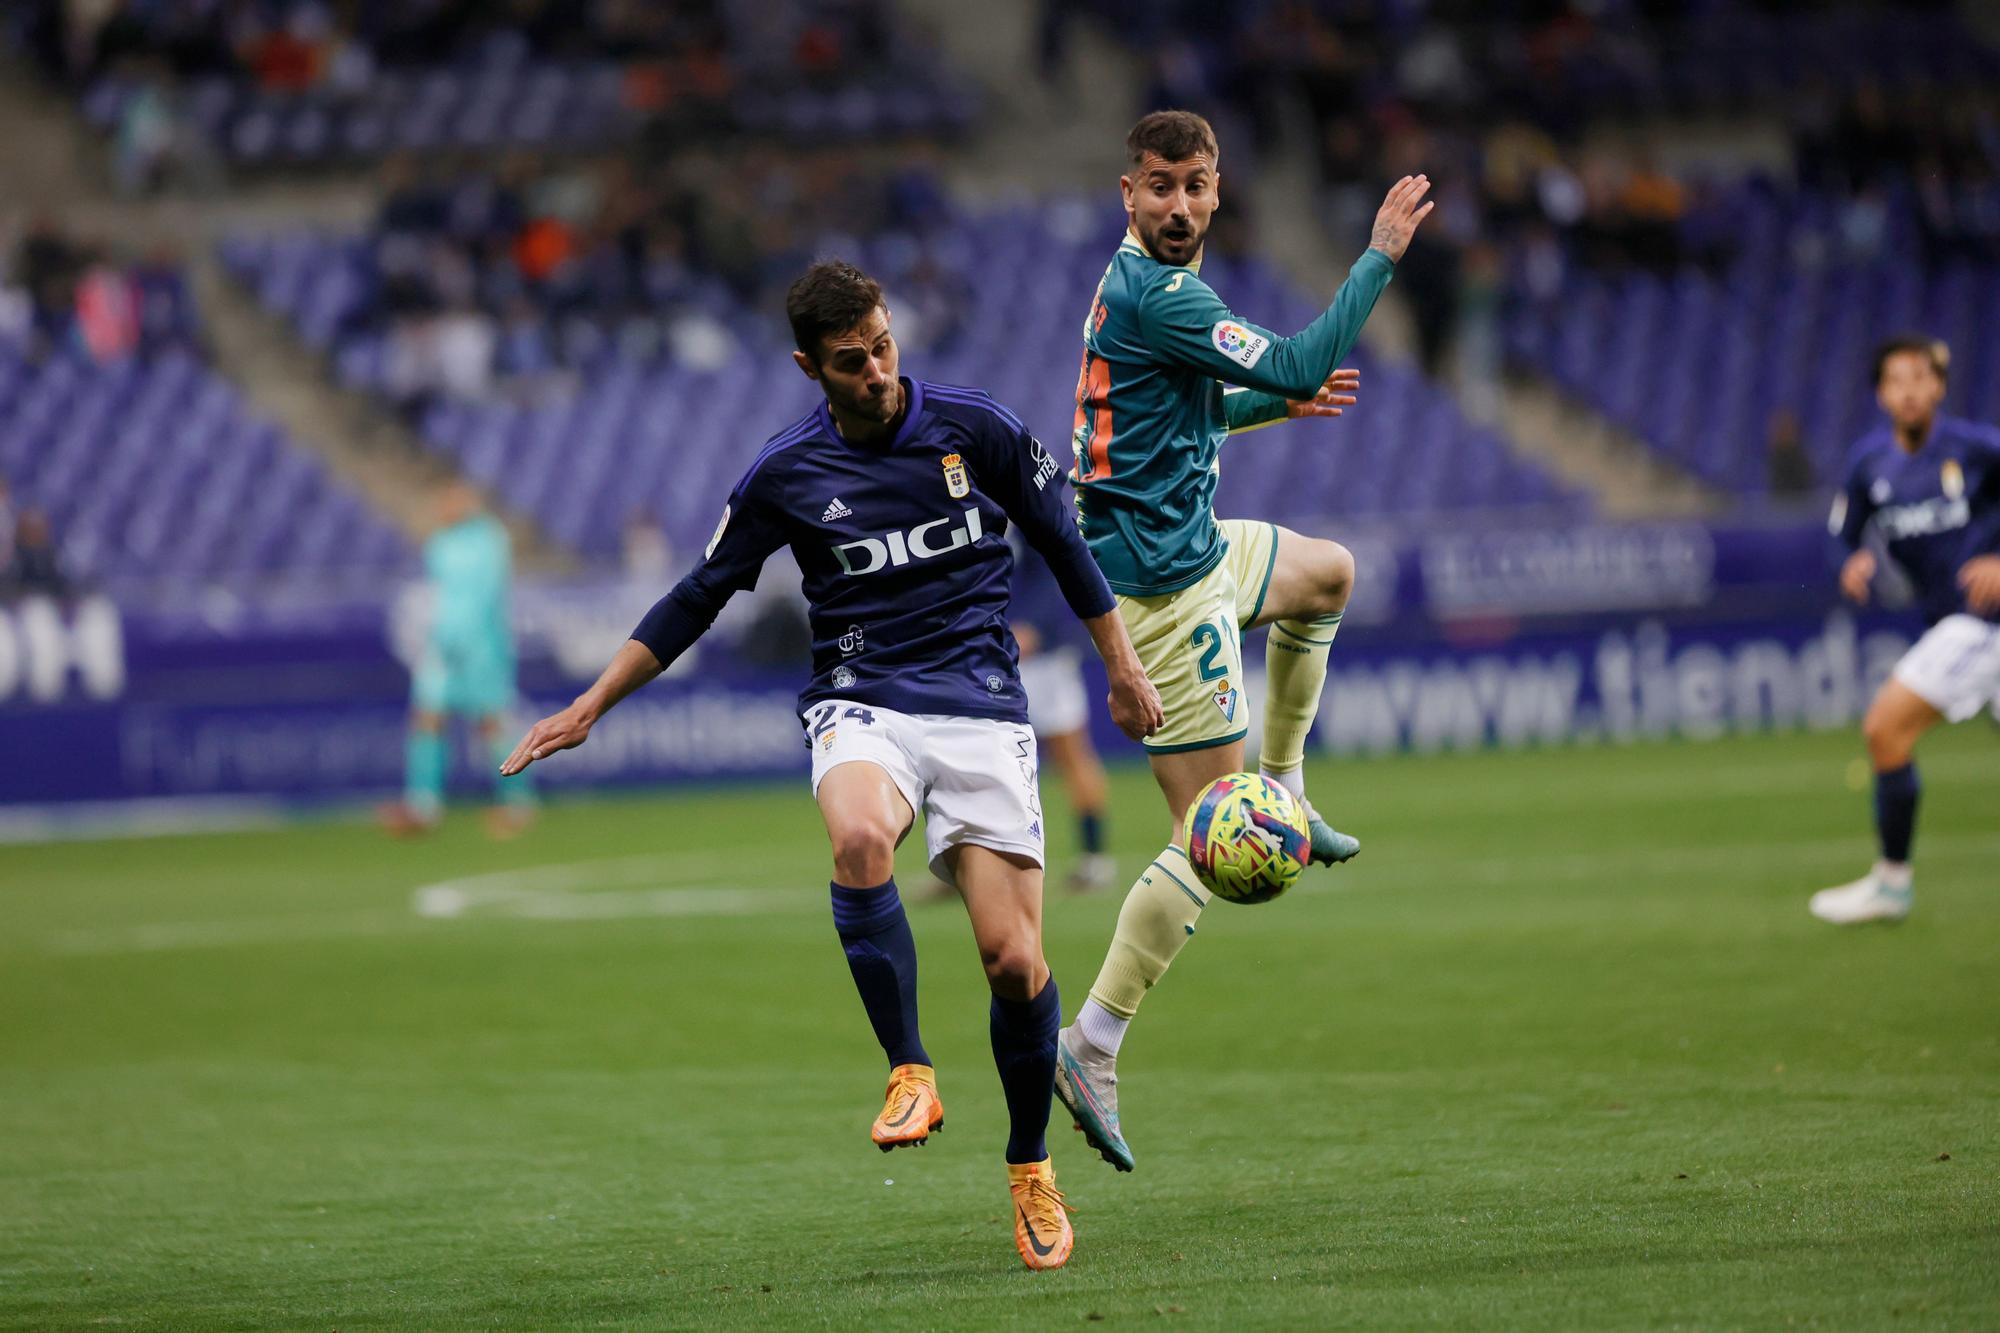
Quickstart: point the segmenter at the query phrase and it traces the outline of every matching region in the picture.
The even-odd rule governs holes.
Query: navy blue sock
[[[852,975],[874,1031],[892,1066],[931,1063],[919,1036],[917,1001],[917,960],[914,940],[893,878],[874,888],[858,889],[830,883],[833,916]]]
[[[990,1031],[992,1048],[1011,1122],[1005,1160],[1011,1164],[1038,1162],[1049,1157],[1045,1136],[1050,1117],[1056,1056],[1056,1037],[1061,1024],[1061,1002],[1053,975],[1037,996],[1025,1002],[992,997]]]
[[[1917,771],[1913,763],[1898,769],[1877,773],[1874,798],[1877,824],[1883,860],[1906,864],[1910,859],[1920,787]]]
[[[1102,826],[1101,817],[1095,813],[1084,813],[1079,815],[1078,821],[1080,845],[1084,854],[1098,854],[1102,849]]]

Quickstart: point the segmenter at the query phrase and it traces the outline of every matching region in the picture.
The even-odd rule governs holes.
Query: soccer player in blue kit
[[[1850,551],[1840,573],[1840,590],[1858,604],[1868,599],[1878,560],[1862,543],[1872,524],[1892,560],[1909,575],[1929,627],[1880,688],[1865,716],[1862,729],[1875,775],[1875,808],[1881,858],[1859,881],[1814,893],[1809,906],[1813,916],[1836,925],[1902,919],[1913,907],[1911,852],[1920,787],[1912,753],[1918,740],[1939,722],[1969,719],[2000,695],[2000,431],[1938,412],[1947,387],[1948,351],[1943,343],[1913,335],[1886,343],[1874,360],[1877,399],[1890,421],[1853,446],[1843,490],[1835,499],[1828,527]]]
[[[848,263],[824,260],[792,286],[786,301],[801,370],[821,387],[826,402],[768,442],[731,494],[701,563],[650,611],[595,684],[566,709],[535,724],[504,765],[505,774],[583,742],[602,714],[690,648],[734,592],[752,588],[768,555],[789,545],[801,569],[814,640],[814,677],[799,697],[815,795],[833,848],[832,916],[871,1024],[892,1066],[886,1099],[870,1135],[883,1150],[923,1143],[944,1119],[933,1067],[918,1032],[915,945],[893,877],[893,853],[923,811],[931,870],[961,893],[991,986],[990,1039],[1011,1121],[1007,1149],[1017,1251],[1031,1270],[1061,1267],[1074,1241],[1046,1147],[1061,1005],[1041,949],[1043,825],[1032,736],[1007,617],[1012,561],[1004,536],[1010,518],[1048,563],[1107,666],[1113,720],[1135,740],[1158,730],[1163,713],[1064,497],[1063,470],[1013,415],[982,392],[904,379],[880,287]]]

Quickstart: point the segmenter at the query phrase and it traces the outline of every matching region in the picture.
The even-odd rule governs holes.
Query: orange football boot
[[[882,1112],[872,1125],[871,1138],[882,1151],[924,1144],[932,1131],[941,1129],[945,1115],[937,1092],[934,1068],[926,1065],[904,1064],[892,1069]]]
[[[1071,1210],[1055,1187],[1052,1161],[1046,1158],[1039,1162],[1008,1165],[1015,1216],[1014,1236],[1017,1249],[1028,1268],[1035,1270],[1056,1269],[1065,1264],[1073,1249],[1074,1233],[1067,1215]]]

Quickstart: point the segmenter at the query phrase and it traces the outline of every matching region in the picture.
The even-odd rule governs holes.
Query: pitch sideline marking
[[[714,872],[721,859],[654,855],[549,864],[440,881],[412,889],[408,908],[380,908],[256,918],[144,923],[109,928],[53,932],[41,940],[44,953],[71,956],[99,956],[294,942],[400,933],[422,928],[423,922],[453,920],[473,916],[550,921],[614,920],[653,917],[727,917],[804,910],[821,902],[820,895],[798,890],[764,890],[726,884],[672,884],[677,874]],[[595,893],[576,892],[603,885],[650,885]]]
[[[646,855],[595,861],[560,863],[469,876],[420,886],[412,891],[411,910],[420,917],[445,921],[475,914],[542,920],[596,920],[644,917],[740,916],[792,910],[818,901],[818,896],[795,891],[750,889],[739,885],[690,883],[671,887],[675,874],[704,869],[716,859]],[[653,885],[607,892],[580,893],[575,890],[614,884]]]

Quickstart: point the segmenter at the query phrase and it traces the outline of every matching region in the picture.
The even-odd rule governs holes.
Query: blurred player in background
[[[1116,877],[1116,861],[1105,851],[1107,782],[1103,766],[1090,736],[1088,690],[1080,658],[1074,646],[1046,640],[1038,624],[1015,619],[1012,626],[1021,652],[1020,671],[1041,752],[1053,761],[1063,780],[1070,807],[1077,821],[1078,854],[1064,880],[1072,893],[1087,893],[1110,888]]]
[[[923,1143],[944,1120],[934,1067],[918,1032],[916,947],[894,880],[894,852],[923,810],[931,871],[957,888],[967,907],[992,994],[989,1035],[1011,1121],[1006,1149],[1017,1251],[1031,1270],[1061,1267],[1074,1242],[1046,1143],[1061,1001],[1041,946],[1043,832],[1032,733],[1006,622],[1013,560],[1004,538],[1009,518],[1049,563],[1069,608],[1086,623],[1109,672],[1113,718],[1137,740],[1161,724],[1159,697],[1143,675],[1108,588],[1064,504],[1062,470],[1014,416],[982,392],[903,379],[880,286],[847,263],[816,263],[787,295],[799,366],[824,391],[825,404],[768,442],[731,494],[702,562],[652,609],[598,681],[569,708],[536,724],[502,767],[506,773],[584,741],[604,711],[660,673],[704,633],[733,593],[753,587],[768,556],[789,545],[802,571],[813,635],[813,678],[799,698],[815,793],[833,849],[832,911],[852,977],[891,1069],[885,1103],[870,1136],[883,1151]]]
[[[1426,177],[1406,177],[1391,189],[1375,220],[1370,243],[1322,316],[1290,338],[1242,321],[1198,275],[1204,241],[1219,198],[1219,146],[1208,122],[1186,111],[1148,114],[1127,135],[1128,173],[1120,179],[1130,227],[1089,305],[1073,438],[1079,518],[1149,677],[1160,690],[1168,722],[1145,746],[1174,823],[1173,839],[1129,890],[1102,969],[1073,1026],[1060,1034],[1057,1091],[1095,1148],[1119,1170],[1133,1169],[1116,1105],[1116,1057],[1130,1019],[1190,936],[1209,899],[1181,845],[1183,813],[1207,784],[1243,767],[1248,722],[1240,634],[1270,624],[1260,770],[1298,797],[1308,817],[1314,862],[1331,865],[1356,855],[1360,844],[1322,820],[1304,795],[1303,752],[1324,689],[1328,654],[1351,590],[1355,567],[1347,549],[1266,523],[1217,519],[1212,511],[1222,442],[1231,434],[1302,417],[1338,415],[1359,375],[1337,371],[1430,205]],[[1318,478],[1332,500],[1338,481]]]
[[[1069,618],[1062,614],[1059,586],[1046,563],[1028,549],[1017,550],[1009,618],[1019,650],[1019,670],[1040,753],[1054,763],[1063,780],[1069,806],[1077,821],[1078,855],[1065,877],[1066,888],[1077,894],[1109,889],[1116,878],[1116,862],[1105,849],[1108,788],[1105,772],[1089,733],[1090,705],[1079,645],[1067,629]]]
[[[1809,905],[1814,917],[1836,924],[1902,919],[1914,903],[1911,855],[1920,787],[1913,756],[1917,741],[1941,721],[1959,722],[1974,716],[2000,696],[2000,430],[1939,413],[1948,383],[1949,355],[1945,343],[1910,335],[1885,343],[1873,363],[1877,398],[1889,422],[1855,444],[1828,525],[1850,552],[1839,575],[1842,594],[1859,604],[1868,601],[1878,558],[1862,544],[1872,528],[1892,560],[1910,577],[1929,628],[1884,682],[1865,716],[1862,729],[1875,775],[1875,811],[1881,856],[1868,874],[1849,884],[1814,893]]]
[[[449,764],[448,719],[454,715],[472,720],[480,744],[499,762],[511,749],[503,727],[516,699],[516,663],[510,623],[511,544],[504,525],[486,510],[478,492],[464,481],[446,483],[437,496],[437,528],[422,549],[429,604],[428,626],[420,657],[412,673],[412,708],[406,754],[406,781],[403,801],[383,808],[382,821],[395,834],[415,834],[433,829],[441,819]],[[488,831],[496,837],[514,837],[533,820],[533,780],[518,774],[497,779],[495,805],[487,812]]]

